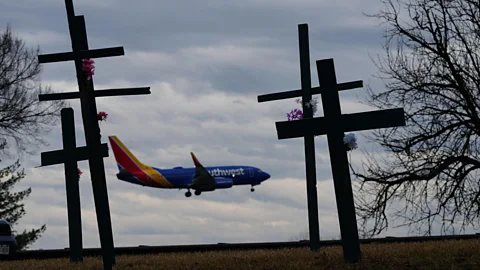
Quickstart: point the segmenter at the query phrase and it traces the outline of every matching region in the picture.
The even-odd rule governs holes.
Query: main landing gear
[[[191,197],[192,195],[192,194],[189,189],[185,194],[186,197]],[[194,194],[197,196],[201,195],[201,191],[197,190],[195,190]]]

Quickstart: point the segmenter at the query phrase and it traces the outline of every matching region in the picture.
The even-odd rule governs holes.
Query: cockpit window
[[[262,170],[260,169],[257,170],[259,171],[257,172],[262,173]]]

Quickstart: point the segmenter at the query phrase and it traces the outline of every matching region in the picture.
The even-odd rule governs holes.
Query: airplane
[[[254,192],[254,186],[260,185],[264,181],[270,178],[270,175],[258,168],[250,166],[220,166],[204,167],[195,156],[193,152],[190,152],[195,167],[184,168],[182,167],[176,167],[169,169],[162,169],[146,165],[139,161],[121,141],[117,136],[108,136],[119,171],[116,175],[118,179],[130,183],[145,186],[166,189],[187,189],[185,196],[190,198],[192,194],[190,190],[194,190],[195,195],[198,196],[203,192],[210,192],[219,189],[227,189],[239,185],[251,185],[251,192]]]

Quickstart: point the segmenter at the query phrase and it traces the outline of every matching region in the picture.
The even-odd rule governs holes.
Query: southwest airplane
[[[270,178],[269,174],[257,168],[249,166],[224,166],[204,167],[198,160],[192,152],[190,153],[195,167],[186,168],[180,167],[175,167],[171,169],[161,169],[145,165],[139,161],[119,139],[115,136],[108,136],[116,160],[119,171],[116,175],[118,179],[127,182],[144,186],[168,189],[188,189],[184,196],[189,197],[192,195],[190,189],[195,190],[195,195],[199,196],[203,192],[213,191],[217,189],[226,189],[238,185],[251,185],[251,191],[254,192],[254,186],[259,185],[264,181]]]

